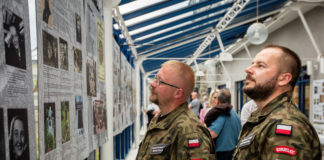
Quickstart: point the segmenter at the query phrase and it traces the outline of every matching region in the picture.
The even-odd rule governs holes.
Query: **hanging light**
[[[257,45],[261,44],[265,42],[268,36],[268,31],[267,27],[263,24],[258,22],[258,0],[257,1],[257,10],[256,14],[257,18],[257,22],[252,24],[247,30],[246,37],[250,43]]]

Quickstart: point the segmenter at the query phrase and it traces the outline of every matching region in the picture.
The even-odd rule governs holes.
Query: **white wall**
[[[302,61],[302,66],[306,65],[306,60],[312,60],[314,68],[313,69],[313,73],[311,77],[311,81],[324,78],[324,74],[320,74],[319,70],[315,70],[316,66],[319,68],[319,62],[317,59],[317,54],[311,41],[307,33],[303,24],[298,16],[297,18],[278,29],[269,34],[269,36],[266,42],[262,44],[257,46],[253,45],[249,45],[248,47],[252,57],[254,57],[265,45],[270,44],[275,44],[285,46],[295,51],[300,57]],[[305,18],[312,33],[321,53],[324,53],[324,46],[322,42],[324,41],[324,7],[315,7],[309,11],[304,14]],[[235,60],[232,62],[225,62],[226,69],[232,74],[234,73],[236,75],[231,75],[232,84],[238,81],[244,80],[246,75],[244,70],[252,63],[248,60],[241,60],[239,61]],[[248,58],[248,54],[246,52],[244,48],[238,52],[234,54],[234,58]],[[282,18],[280,23],[284,23],[288,19]],[[310,104],[310,114],[312,114],[312,104]],[[235,90],[231,90],[233,94],[234,96],[235,94]],[[232,102],[235,102],[235,96],[233,97]],[[297,15],[296,11],[292,11],[292,13]],[[223,80],[228,79],[224,75]],[[235,87],[233,84],[232,86],[234,89]],[[310,98],[312,100],[312,94]],[[312,82],[311,87],[312,89]]]

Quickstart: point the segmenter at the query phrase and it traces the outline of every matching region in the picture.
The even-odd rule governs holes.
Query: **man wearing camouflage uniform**
[[[246,69],[247,76],[243,91],[251,98],[255,101],[259,109],[252,113],[242,130],[238,144],[233,157],[234,160],[240,160],[244,159],[253,160],[259,159],[266,160],[300,160],[304,159],[311,160],[321,160],[321,148],[318,136],[314,128],[307,119],[292,102],[291,96],[292,92],[300,73],[301,67],[301,62],[297,54],[285,47],[275,45],[271,45],[265,47],[261,52],[256,55],[251,66]]]
[[[187,100],[193,89],[195,79],[193,70],[185,63],[177,61],[168,61],[163,64],[161,69],[156,76],[154,81],[151,82],[151,90],[150,101],[158,105],[160,109],[160,114],[152,119],[144,139],[141,143],[138,151],[137,160],[156,159],[174,160],[179,159],[179,160],[186,159],[215,159],[215,151],[212,139],[207,129],[202,125],[197,117],[188,107]]]

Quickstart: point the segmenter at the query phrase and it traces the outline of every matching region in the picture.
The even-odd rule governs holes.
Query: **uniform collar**
[[[153,123],[150,125],[149,126],[148,130],[155,129],[153,128],[165,129],[169,127],[172,123],[179,115],[181,113],[187,110],[188,110],[188,103],[186,102],[178,106],[175,110],[164,116],[168,116],[162,120],[161,119],[158,123],[157,120],[159,116],[160,118],[161,114],[161,113],[153,119],[152,120]]]
[[[249,121],[253,123],[259,123],[263,121],[266,117],[276,109],[282,106],[280,105],[278,105],[291,100],[291,98],[288,93],[289,92],[286,92],[278,96],[272,100],[267,104],[260,110],[259,109],[251,114]]]

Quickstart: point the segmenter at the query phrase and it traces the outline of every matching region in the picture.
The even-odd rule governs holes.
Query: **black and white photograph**
[[[78,48],[73,47],[74,63],[74,72],[81,73],[82,73],[82,54],[81,50],[77,49]]]
[[[77,136],[82,135],[84,131],[83,122],[83,100],[82,96],[75,96],[75,111],[77,120],[76,121],[76,134]]]
[[[4,132],[4,123],[3,114],[3,110],[4,109],[0,108],[0,146],[3,146],[1,147],[0,148],[0,158],[1,160],[5,160],[5,147]]]
[[[95,97],[96,95],[96,79],[97,81],[96,74],[96,65],[95,61],[91,59],[87,59],[86,66],[86,72],[87,88],[87,95],[90,96]]]
[[[60,67],[61,69],[69,71],[68,70],[68,65],[69,67],[68,62],[68,45],[66,41],[64,39],[60,38],[59,40],[60,50]]]
[[[52,0],[41,0],[41,5],[42,3],[41,7],[42,11],[42,20],[46,23],[51,26],[53,25],[52,14],[52,3],[51,5]]]
[[[43,58],[44,64],[53,67],[58,68],[58,51],[57,38],[56,38],[50,34],[45,31],[43,31]]]
[[[10,160],[28,160],[30,159],[29,154],[29,141],[28,130],[27,109],[8,109],[8,129],[9,144]]]
[[[6,64],[9,65],[23,69],[26,69],[26,63],[25,42],[25,33],[23,19],[18,16],[7,8],[3,7],[3,26],[4,36],[5,54]]]
[[[76,29],[76,38],[77,42],[82,43],[82,39],[81,30],[82,32],[81,27],[81,17],[77,14],[75,14],[76,27],[75,25]]]
[[[55,103],[44,103],[44,127],[45,149],[45,153],[47,153],[52,150],[56,148],[56,127],[55,114],[56,116],[55,109]]]

